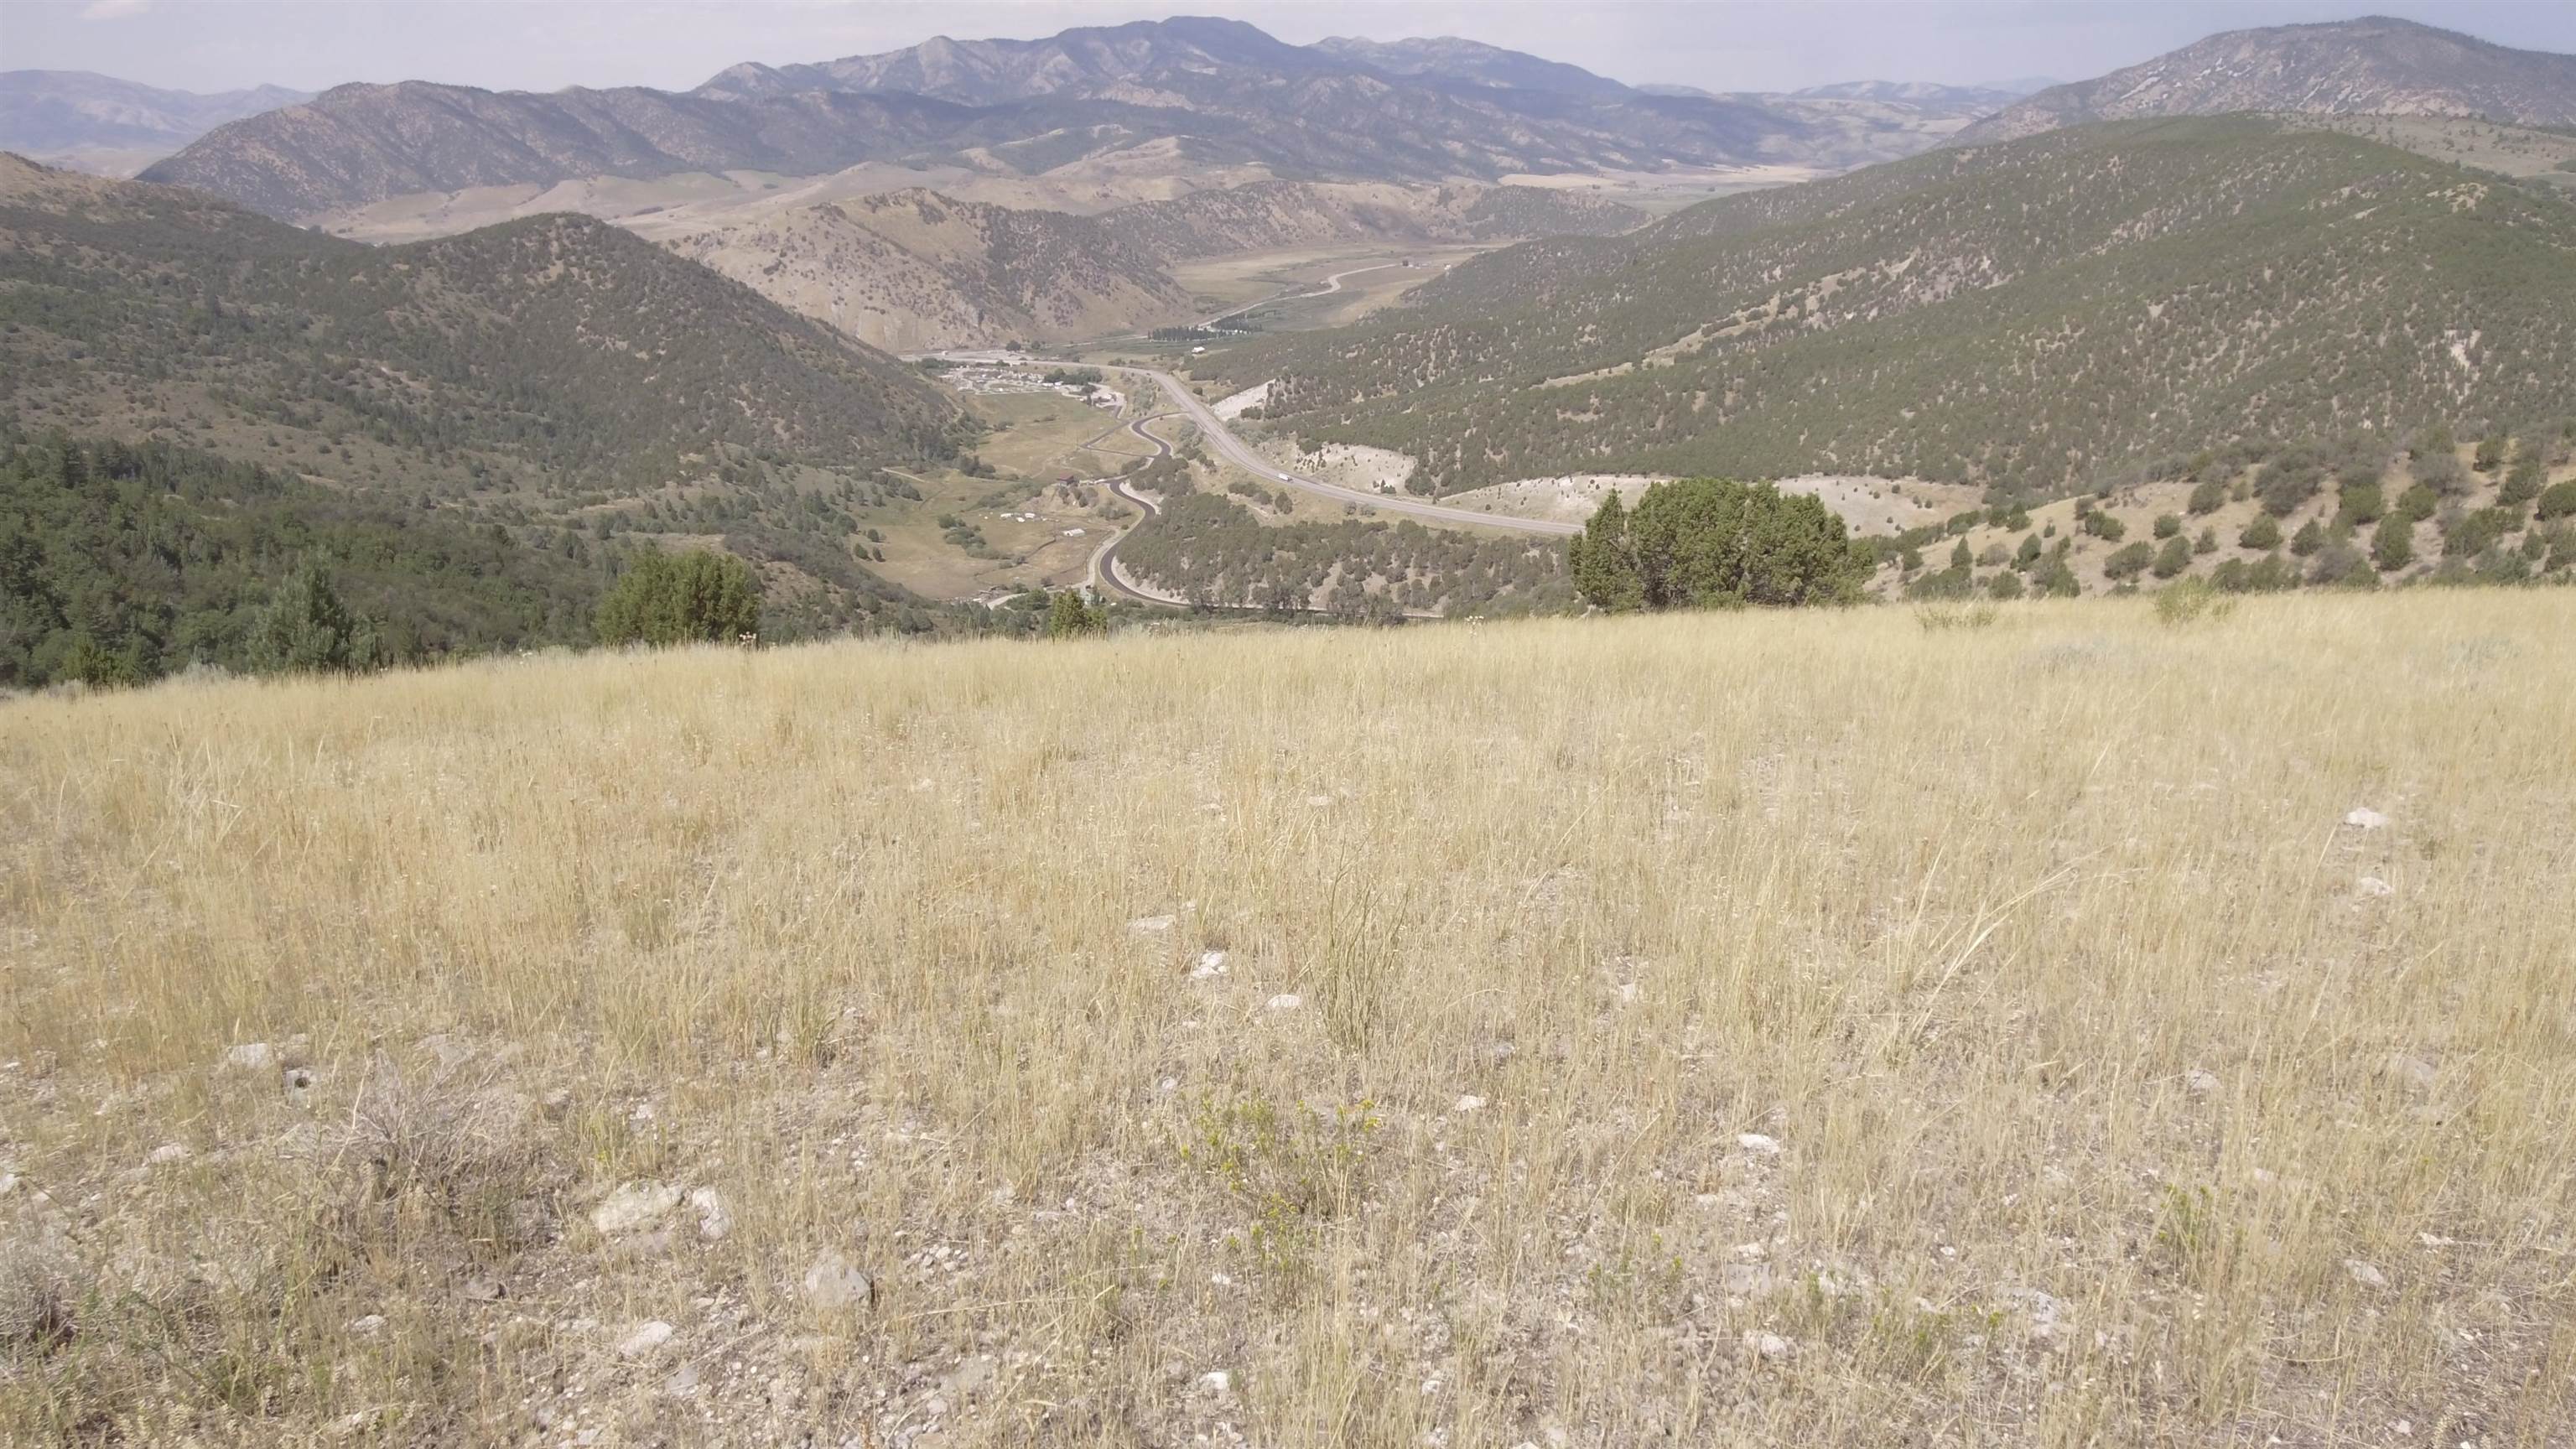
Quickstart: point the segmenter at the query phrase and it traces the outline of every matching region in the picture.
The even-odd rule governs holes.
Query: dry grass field
[[[0,705],[0,1439],[13,1444],[1038,1445],[2567,1445],[2576,1413],[2576,592],[2280,597],[2174,622],[2143,601],[1338,631],[1120,635],[1104,641],[537,658],[352,682],[214,683]]]

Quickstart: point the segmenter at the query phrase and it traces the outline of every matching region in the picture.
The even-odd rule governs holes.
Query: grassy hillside
[[[1202,370],[1233,388],[1275,379],[1266,413],[1284,431],[1402,450],[1423,459],[1412,486],[1444,493],[1517,478],[1587,471],[1777,476],[1816,472],[1919,476],[2032,497],[2064,492],[2156,457],[2254,439],[2402,435],[2435,419],[2472,431],[2565,409],[2576,364],[2576,201],[2347,136],[2225,118],[2086,127],[1996,147],[1917,158],[1827,182],[1712,201],[1620,238],[1530,243],[1463,266],[1415,294],[1420,303],[1343,332],[1272,339],[1210,356]]]
[[[2576,1421],[2576,1128],[2576,899],[2565,889],[2575,795],[2576,593],[2248,600],[2229,618],[2169,629],[2144,602],[2021,605],[1982,629],[1924,632],[1903,609],[898,649],[885,644],[504,662],[358,682],[196,686],[0,705],[0,903],[12,957],[0,1021],[0,1437],[13,1442],[302,1442],[897,1443],[911,1433],[958,1445],[1696,1443],[2564,1443]]]
[[[1191,298],[1155,257],[1099,219],[969,202],[914,188],[801,208],[677,237],[667,243],[676,253],[725,273],[794,311],[831,323],[873,345],[904,351],[1089,337],[1185,322],[1194,315]]]
[[[760,561],[821,620],[847,621],[898,599],[853,561],[856,512],[894,487],[879,468],[953,454],[962,432],[954,401],[890,358],[602,222],[551,215],[416,244],[378,249],[300,231],[180,189],[69,176],[0,157],[0,409],[29,432],[58,427],[80,437],[167,441],[282,471],[361,500],[430,507],[534,541],[548,530],[722,540]]]

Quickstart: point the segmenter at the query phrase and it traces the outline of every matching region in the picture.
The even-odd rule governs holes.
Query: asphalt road
[[[1168,605],[1176,601],[1144,593],[1120,578],[1114,567],[1115,551],[1133,529],[1133,524],[1108,540],[1093,555],[1089,569],[1093,586],[1137,602]],[[1110,474],[1102,480],[1114,494],[1136,506],[1140,511],[1140,520],[1161,513],[1160,505],[1127,487],[1123,478]],[[1172,449],[1167,442],[1146,429],[1145,424],[1168,414],[1157,414],[1128,423],[1125,430],[1155,447],[1157,457],[1168,456]]]
[[[1159,385],[1181,413],[1197,426],[1215,454],[1251,472],[1256,477],[1338,501],[1356,504],[1367,510],[1457,525],[1475,525],[1548,536],[1572,536],[1582,532],[1581,524],[1520,518],[1443,505],[1405,495],[1380,494],[1342,486],[1280,468],[1241,440],[1178,377],[1166,372],[1104,364],[1086,364],[1102,371],[1149,379]]]

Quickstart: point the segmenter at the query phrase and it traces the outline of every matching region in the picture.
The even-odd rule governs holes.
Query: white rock
[[[673,1325],[659,1320],[651,1320],[638,1325],[616,1348],[621,1357],[633,1358],[652,1353],[671,1340],[675,1333]]]
[[[1789,1342],[1776,1334],[1763,1333],[1748,1336],[1748,1344],[1765,1360],[1777,1361],[1787,1358],[1792,1350]]]
[[[233,1046],[226,1051],[222,1062],[227,1068],[251,1071],[262,1071],[274,1068],[277,1063],[276,1052],[267,1042],[253,1042]]]
[[[1195,1392],[1213,1397],[1223,1398],[1231,1394],[1231,1377],[1228,1372],[1219,1370],[1203,1373],[1195,1382],[1193,1386]]]
[[[2221,1085],[2220,1079],[2214,1074],[2199,1068],[2192,1068],[2185,1073],[2185,1082],[2189,1090],[2197,1095],[2208,1095],[2217,1091]]]
[[[1759,1156],[1777,1156],[1782,1150],[1782,1145],[1775,1139],[1763,1133],[1740,1133],[1736,1140],[1740,1149]]]
[[[1176,923],[1176,918],[1170,914],[1132,919],[1128,924],[1129,931],[1141,935],[1164,934],[1170,932]]]
[[[2389,824],[2389,817],[2375,810],[2364,807],[2357,807],[2344,816],[2344,823],[2367,831],[2381,829]]]
[[[194,1154],[183,1144],[171,1142],[159,1145],[148,1153],[146,1159],[148,1164],[157,1165],[174,1164],[189,1160]]]
[[[709,1187],[699,1187],[689,1192],[687,1199],[690,1205],[699,1215],[699,1237],[706,1242],[720,1242],[729,1236],[733,1228],[733,1220],[728,1207],[720,1193]]]
[[[2394,894],[2394,888],[2390,883],[2379,877],[2365,875],[2357,879],[2355,886],[2356,894],[2368,898],[2384,898]]]
[[[591,1222],[600,1233],[612,1235],[641,1228],[660,1218],[680,1202],[683,1193],[679,1187],[652,1181],[633,1181],[620,1186],[591,1213]]]
[[[20,1177],[14,1172],[0,1173],[0,1197],[6,1197],[14,1193],[21,1181]]]
[[[2387,1277],[2371,1263],[2357,1259],[2346,1259],[2343,1265],[2351,1279],[2362,1286],[2375,1289],[2389,1287]]]
[[[1202,953],[1197,963],[1190,972],[1192,979],[1209,979],[1226,974],[1228,953],[1222,950],[1209,950]]]
[[[873,1299],[873,1282],[837,1250],[826,1250],[810,1265],[802,1280],[807,1299],[814,1306],[829,1313],[866,1307]]]
[[[381,1331],[385,1326],[386,1322],[384,1315],[371,1313],[352,1320],[346,1325],[350,1331],[362,1335],[372,1335]]]
[[[1453,1110],[1460,1113],[1474,1112],[1482,1109],[1486,1104],[1486,1099],[1481,1096],[1467,1094],[1460,1097],[1454,1106]]]
[[[1291,1011],[1299,1009],[1303,1005],[1301,996],[1293,993],[1282,993],[1272,996],[1266,1003],[1267,1010],[1276,1011]]]

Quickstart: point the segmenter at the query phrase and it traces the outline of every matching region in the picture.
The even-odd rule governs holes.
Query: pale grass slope
[[[2229,617],[2166,628],[2145,601],[2010,607],[1985,628],[1924,629],[1906,609],[1497,626],[527,660],[355,683],[220,684],[0,706],[0,1139],[8,1294],[0,1437],[10,1442],[982,1445],[2566,1444],[2576,1423],[2576,893],[2576,594],[2427,592],[2251,601]],[[221,1064],[250,1041],[281,1050],[264,1068]]]

